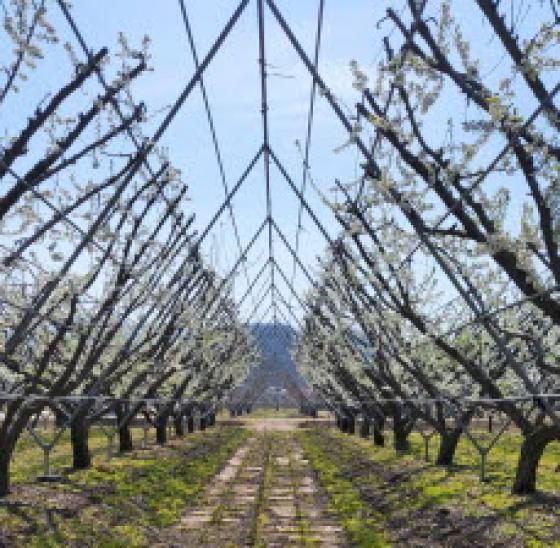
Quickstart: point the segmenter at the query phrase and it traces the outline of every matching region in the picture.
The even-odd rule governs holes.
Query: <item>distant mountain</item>
[[[291,356],[291,351],[295,340],[296,334],[291,326],[283,324],[276,324],[261,323],[251,325],[250,330],[258,347],[263,359],[259,369],[264,369],[273,377],[278,376],[282,378],[288,373],[298,385],[305,386],[305,382],[297,370],[296,365]]]
[[[303,395],[310,394],[305,381],[297,370],[296,365],[291,356],[291,350],[295,340],[296,333],[291,326],[284,324],[259,323],[250,325],[250,330],[262,357],[260,364],[251,371],[243,384],[232,395],[232,399],[247,399],[254,401],[255,405],[269,405],[279,397],[282,401],[282,405],[298,405]]]

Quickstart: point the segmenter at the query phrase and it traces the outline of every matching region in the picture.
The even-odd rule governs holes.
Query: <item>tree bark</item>
[[[55,407],[53,410],[55,417],[55,426],[59,428],[63,426],[66,423],[67,417],[64,412],[59,409]]]
[[[462,431],[461,429],[454,429],[450,431],[439,432],[440,440],[438,455],[436,459],[436,464],[442,466],[448,466],[453,464],[455,454]]]
[[[355,434],[356,430],[356,420],[354,415],[347,417],[347,425],[348,423],[347,432],[349,434]]]
[[[410,451],[410,444],[408,438],[408,434],[402,431],[398,430],[399,431],[395,431],[394,443],[394,447],[396,451]]]
[[[0,497],[3,497],[9,494],[9,488],[10,484],[9,479],[11,456],[12,452],[10,448],[6,447],[0,446]]]
[[[363,416],[360,429],[360,436],[363,438],[368,438],[370,434],[370,423],[368,417]]]
[[[73,469],[85,469],[91,467],[91,456],[88,443],[89,439],[89,425],[84,416],[79,415],[72,420],[71,429],[71,441],[73,457]]]
[[[373,429],[373,439],[374,445],[380,447],[384,447],[385,445],[385,437],[383,433],[382,427],[377,424],[377,422],[374,422]]]
[[[190,415],[187,420],[187,433],[193,433],[194,431],[194,417],[191,415]]]
[[[184,426],[183,415],[180,413],[174,416],[174,424],[175,432],[178,437],[180,437],[184,436]]]
[[[546,447],[551,442],[556,440],[560,441],[560,429],[554,426],[547,425],[539,428],[525,437],[521,447],[514,483],[512,490],[513,494],[533,494],[536,490],[536,476],[539,462]]]
[[[397,413],[393,418],[394,445],[396,451],[410,451],[410,444],[408,438],[409,432],[410,434],[410,429],[406,427],[405,421],[400,418]]]
[[[129,422],[123,423],[122,422],[124,418],[127,411],[127,406],[124,404],[116,406],[116,415],[118,424],[119,446],[119,452],[123,453],[124,452],[133,451],[133,446],[132,437],[130,429]]]
[[[133,447],[132,436],[128,423],[119,427],[119,452],[125,452],[132,451]]]
[[[168,420],[167,414],[163,416],[158,416],[156,420],[156,442],[161,445],[165,445],[167,441],[167,418]]]
[[[29,408],[26,412],[22,411],[20,402],[15,401],[8,404],[4,407],[4,422],[0,431],[0,497],[8,495],[10,487],[10,466],[15,446],[33,411]]]

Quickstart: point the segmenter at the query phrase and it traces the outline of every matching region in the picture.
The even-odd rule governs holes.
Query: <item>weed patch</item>
[[[468,440],[463,439],[458,447],[455,465],[447,468],[439,467],[422,460],[424,448],[420,435],[411,435],[411,452],[398,454],[392,449],[390,435],[385,448],[374,447],[371,441],[322,428],[312,428],[298,433],[312,465],[330,496],[333,507],[340,515],[354,542],[361,542],[354,531],[384,531],[386,540],[399,544],[420,542],[431,546],[448,545],[458,542],[481,546],[506,545],[519,546],[549,546],[560,540],[560,474],[555,470],[560,454],[560,444],[551,444],[543,457],[539,472],[539,488],[548,490],[531,497],[514,496],[510,493],[519,445],[519,436],[509,432],[499,441],[487,462],[488,482],[479,482],[477,453]],[[438,440],[434,437],[431,441],[431,454],[435,455]]]
[[[218,429],[194,434],[165,447],[153,447],[144,451],[137,451],[95,466],[88,470],[69,473],[59,485],[21,483],[14,487],[14,492],[0,502],[0,542],[12,546],[77,546],[81,545],[112,546],[148,546],[157,540],[159,530],[176,522],[188,506],[194,504],[210,477],[214,476],[223,464],[245,440],[248,434],[239,428]]]

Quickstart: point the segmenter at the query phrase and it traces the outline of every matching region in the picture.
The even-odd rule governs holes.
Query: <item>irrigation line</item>
[[[524,382],[528,379],[519,367],[516,366],[510,353],[507,347],[506,341],[498,333],[494,331],[495,326],[489,326],[486,322],[494,317],[493,311],[482,311],[477,308],[471,300],[471,294],[467,292],[453,274],[447,265],[442,260],[437,253],[431,253],[441,267],[449,279],[458,291],[461,297],[471,309],[475,316],[474,320],[469,321],[466,325],[477,323],[482,323],[485,327],[500,349],[502,353],[510,363],[512,363],[513,368],[519,376]],[[555,291],[558,286],[544,291],[524,298],[522,301],[532,300],[538,298],[544,294]],[[332,211],[336,213],[328,201],[324,200]],[[322,194],[314,184],[314,188],[322,197]],[[508,308],[515,307],[518,303],[512,303]],[[461,326],[458,328],[454,328],[452,332],[460,330]],[[431,243],[427,240],[427,246],[432,247]],[[288,181],[293,189],[293,186],[288,177]],[[434,333],[432,336],[438,336]]]

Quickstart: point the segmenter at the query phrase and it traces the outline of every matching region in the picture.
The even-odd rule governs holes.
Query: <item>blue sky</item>
[[[153,71],[134,83],[134,96],[145,101],[150,111],[157,111],[174,101],[194,71],[194,67],[177,0],[155,2],[148,0],[102,2],[76,2],[72,12],[88,44],[94,49],[107,45],[115,51],[118,32],[124,32],[131,45],[139,44],[145,34],[150,35]],[[224,162],[228,185],[232,186],[262,143],[258,49],[257,4],[252,1],[204,76]],[[295,144],[296,138],[304,143],[311,79],[269,11],[266,15],[266,52],[270,75],[268,79],[270,143],[299,187],[302,175],[301,157]],[[191,190],[184,209],[197,213],[196,227],[201,231],[220,205],[224,194],[198,87],[189,98],[161,141],[169,148],[172,162],[181,169]],[[356,98],[348,62],[354,58],[371,67],[376,56],[375,24],[379,16],[368,1],[353,1],[351,10],[347,3],[326,1],[323,40],[319,66],[325,80],[338,98],[351,108]],[[331,151],[345,140],[345,133],[324,99],[318,99],[314,125],[310,165],[316,182],[327,192],[336,177],[346,181],[356,176],[359,157],[353,149],[334,156]],[[266,210],[264,168],[261,160],[233,200],[242,245],[246,244],[265,217]],[[216,0],[212,2],[187,1],[186,5],[200,59],[204,56],[236,6],[236,2]],[[271,170],[272,215],[294,246],[297,222],[298,200],[274,166]],[[238,256],[229,215],[226,211],[204,246],[207,259],[222,272],[227,272]],[[316,28],[318,1],[295,2],[279,1],[278,5],[308,53],[312,53]],[[314,272],[316,257],[323,254],[325,241],[304,213],[300,249],[302,261]],[[268,256],[268,238],[266,230],[249,255],[247,263],[249,278],[254,276]],[[339,228],[313,190],[308,188],[307,197],[333,236]],[[274,253],[284,271],[291,277],[293,265],[292,257],[279,239],[274,236]],[[301,295],[308,286],[307,278],[296,268],[295,288]],[[234,287],[239,298],[247,285],[241,268]],[[288,300],[292,300],[288,289],[276,275],[279,288]],[[245,315],[254,306],[249,297],[245,304]],[[155,125],[161,115],[151,120]]]
[[[139,45],[146,34],[151,38],[152,70],[133,84],[134,98],[146,102],[149,112],[156,113],[149,124],[154,129],[165,114],[165,108],[174,102],[195,70],[177,0],[75,0],[72,13],[90,48],[95,50],[105,45],[115,53],[119,31],[126,35],[131,45]],[[234,29],[204,75],[228,182],[230,189],[262,143],[261,104],[258,56],[257,2],[252,0]],[[319,69],[326,83],[348,113],[359,96],[353,88],[349,62],[355,58],[372,77],[382,53],[381,39],[393,28],[387,23],[377,26],[389,5],[399,12],[405,4],[404,0],[326,0]],[[311,79],[270,12],[265,11],[269,106],[270,144],[298,186],[302,177],[301,157],[294,143],[305,139]],[[196,228],[201,232],[222,202],[224,195],[200,91],[196,88],[163,137],[161,144],[168,147],[173,164],[180,169],[190,188],[189,199],[182,206],[187,214],[196,213]],[[360,158],[356,150],[349,148],[336,155],[332,151],[346,140],[346,133],[325,100],[318,97],[313,129],[310,164],[315,183],[327,194],[336,180],[349,181],[358,177]],[[232,202],[242,244],[248,243],[266,215],[264,165],[260,161]],[[237,5],[236,0],[186,0],[186,5],[200,59],[204,56]],[[471,3],[454,1],[453,12],[474,24],[465,26],[465,33],[473,45],[473,56],[482,58],[482,69],[494,88],[499,75],[491,70],[503,58],[501,50],[482,30],[480,14]],[[312,55],[317,19],[318,0],[277,0],[277,4],[308,54]],[[298,200],[276,169],[271,167],[272,215],[293,246],[297,225]],[[229,215],[226,211],[207,240],[204,249],[206,259],[222,273],[227,273],[237,258],[237,249]],[[56,89],[67,77],[67,63],[59,63],[65,53],[55,47],[33,78],[28,102],[35,103],[49,90]],[[324,254],[325,241],[304,212],[300,251],[302,261],[315,273],[316,257]],[[268,240],[266,230],[248,256],[247,267],[249,280],[257,273],[268,256]],[[308,188],[306,197],[332,236],[337,235],[338,225],[312,188]],[[436,144],[445,134],[446,125],[441,123],[459,105],[452,100],[439,106],[439,114],[429,126],[430,136]],[[275,257],[286,273],[291,277],[293,260],[279,238],[274,237]],[[63,40],[76,41],[54,3],[49,17]],[[12,116],[21,113],[21,98],[14,96],[4,113],[8,126]],[[294,286],[302,295],[310,284],[297,268]],[[238,298],[245,292],[246,281],[241,268],[234,288]],[[284,296],[295,304],[287,288],[277,276],[278,285]],[[242,312],[248,314],[254,304],[248,298]],[[529,16],[525,24],[532,25],[537,20]],[[522,104],[530,111],[531,101]]]

